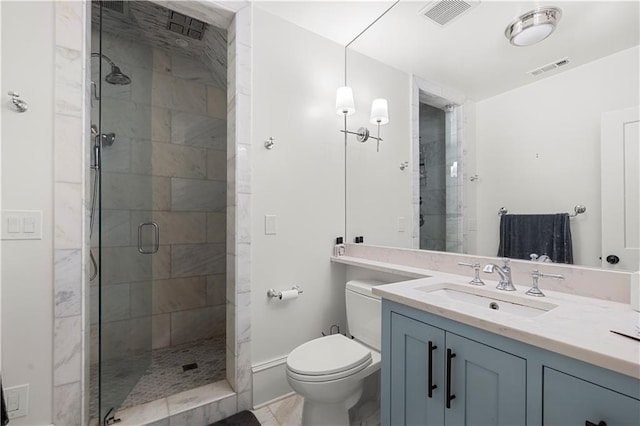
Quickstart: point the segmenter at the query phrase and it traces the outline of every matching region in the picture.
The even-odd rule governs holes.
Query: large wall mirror
[[[515,46],[504,36],[506,27],[520,16],[539,7],[538,2],[431,2],[399,1],[347,47],[346,83],[353,88],[357,113],[346,118],[349,131],[366,125],[374,136],[378,127],[368,121],[372,99],[388,99],[389,123],[381,127],[379,152],[375,139],[363,143],[348,138],[346,168],[347,216],[347,242],[363,235],[366,244],[497,256],[500,242],[500,209],[512,214],[569,214],[574,264],[620,270],[638,270],[640,188],[638,135],[640,11],[640,2],[591,1],[547,2],[562,11],[555,31],[544,40],[529,46]],[[448,4],[456,9],[440,10]]]

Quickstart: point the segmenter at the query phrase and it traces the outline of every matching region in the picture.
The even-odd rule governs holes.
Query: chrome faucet
[[[502,267],[492,263],[487,264],[483,269],[483,272],[488,273],[493,273],[495,269],[495,271],[499,274],[500,278],[499,282],[496,288],[499,290],[510,291],[517,291],[513,284],[511,274],[511,269],[509,265],[509,258],[504,258]]]

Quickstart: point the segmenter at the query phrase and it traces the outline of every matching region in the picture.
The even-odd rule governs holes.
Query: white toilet
[[[345,291],[347,318],[350,333],[354,339],[338,334],[318,338],[305,343],[294,349],[287,358],[287,378],[290,385],[296,392],[304,397],[302,425],[307,426],[349,426],[348,410],[356,404],[362,395],[364,378],[380,369],[381,317],[381,303],[380,298],[372,294],[372,287],[383,283],[370,280],[354,280],[347,282]]]

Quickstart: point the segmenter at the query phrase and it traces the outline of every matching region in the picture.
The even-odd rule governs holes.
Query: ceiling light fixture
[[[505,33],[506,38],[509,39],[510,43],[516,46],[527,46],[535,44],[547,38],[555,29],[562,16],[561,9],[554,7],[540,7],[528,12],[524,14],[507,26]]]
[[[175,41],[176,46],[183,48],[185,48],[189,46],[188,40],[187,42],[186,40],[180,38],[176,38]]]

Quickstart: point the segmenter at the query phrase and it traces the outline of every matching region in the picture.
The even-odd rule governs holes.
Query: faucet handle
[[[479,264],[481,263],[474,263],[458,262],[458,265],[465,266],[473,268],[475,273],[475,277],[471,280],[469,282],[470,284],[475,285],[482,286],[486,284],[481,280],[481,279],[479,275],[481,265]]]
[[[510,259],[508,258],[502,258],[503,264],[503,269],[508,268],[509,268]]]
[[[544,293],[540,290],[538,286],[538,282],[539,278],[565,279],[563,275],[555,274],[547,274],[541,273],[538,269],[534,269],[531,274],[532,278],[532,287],[525,294],[537,297],[545,297]]]

